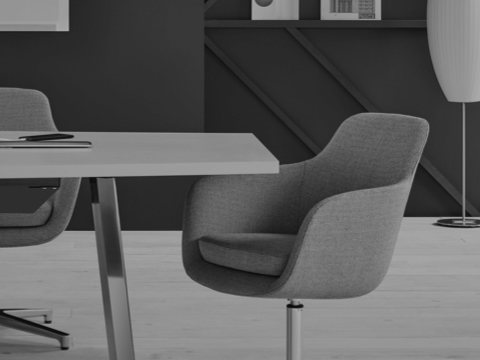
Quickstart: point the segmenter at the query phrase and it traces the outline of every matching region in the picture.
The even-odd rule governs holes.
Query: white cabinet
[[[69,31],[69,0],[0,0],[0,31]]]

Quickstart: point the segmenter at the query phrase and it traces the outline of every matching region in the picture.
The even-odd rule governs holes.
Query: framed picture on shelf
[[[252,20],[299,20],[299,0],[252,0]]]
[[[321,20],[381,20],[381,0],[321,0]]]

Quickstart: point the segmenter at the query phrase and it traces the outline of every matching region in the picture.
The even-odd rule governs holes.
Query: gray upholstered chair
[[[373,291],[381,282],[386,274],[391,260],[413,178],[428,135],[428,123],[422,119],[400,115],[368,113],[352,116],[343,123],[325,149],[317,156],[305,162],[281,166],[279,175],[206,176],[197,181],[188,192],[184,217],[183,260],[186,273],[195,281],[216,291],[240,296],[290,299],[287,308],[287,359],[301,359],[300,313],[303,306],[298,299],[340,299],[358,297]]]
[[[0,247],[17,247],[43,244],[52,240],[65,230],[70,220],[75,205],[80,183],[80,178],[59,179],[59,187],[55,194],[34,213],[0,213]],[[53,121],[48,100],[45,95],[38,91],[12,88],[0,88],[0,131],[7,131],[49,131],[55,132],[57,130]],[[0,314],[0,326],[8,327],[59,340],[62,349],[69,349],[69,334],[23,319],[27,317],[43,316],[46,323],[51,322],[52,311],[47,309],[1,309]],[[7,180],[8,186],[12,186],[14,182]],[[18,183],[26,183],[23,179]]]

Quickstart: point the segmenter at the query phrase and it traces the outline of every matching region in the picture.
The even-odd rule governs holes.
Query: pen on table
[[[58,133],[54,134],[34,135],[20,137],[17,139],[12,139],[0,138],[0,141],[42,141],[53,140],[70,139],[74,137],[74,135],[69,134],[65,134]]]

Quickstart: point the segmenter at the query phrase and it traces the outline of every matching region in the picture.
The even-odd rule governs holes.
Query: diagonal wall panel
[[[296,28],[287,28],[286,30],[328,71],[335,77],[340,84],[369,112],[380,112],[378,108],[361,93],[346,77],[339,69],[324,56],[322,52],[318,49]],[[445,190],[460,204],[462,204],[462,195],[435,167],[425,156],[422,156],[420,163],[435,180],[440,183]],[[473,216],[480,216],[480,212],[466,199],[466,210]]]
[[[302,131],[295,123],[293,120],[288,117],[274,101],[251,80],[228,56],[207,36],[205,36],[205,44],[248,88],[284,123],[306,146],[316,154],[322,150],[311,140],[309,136]]]

